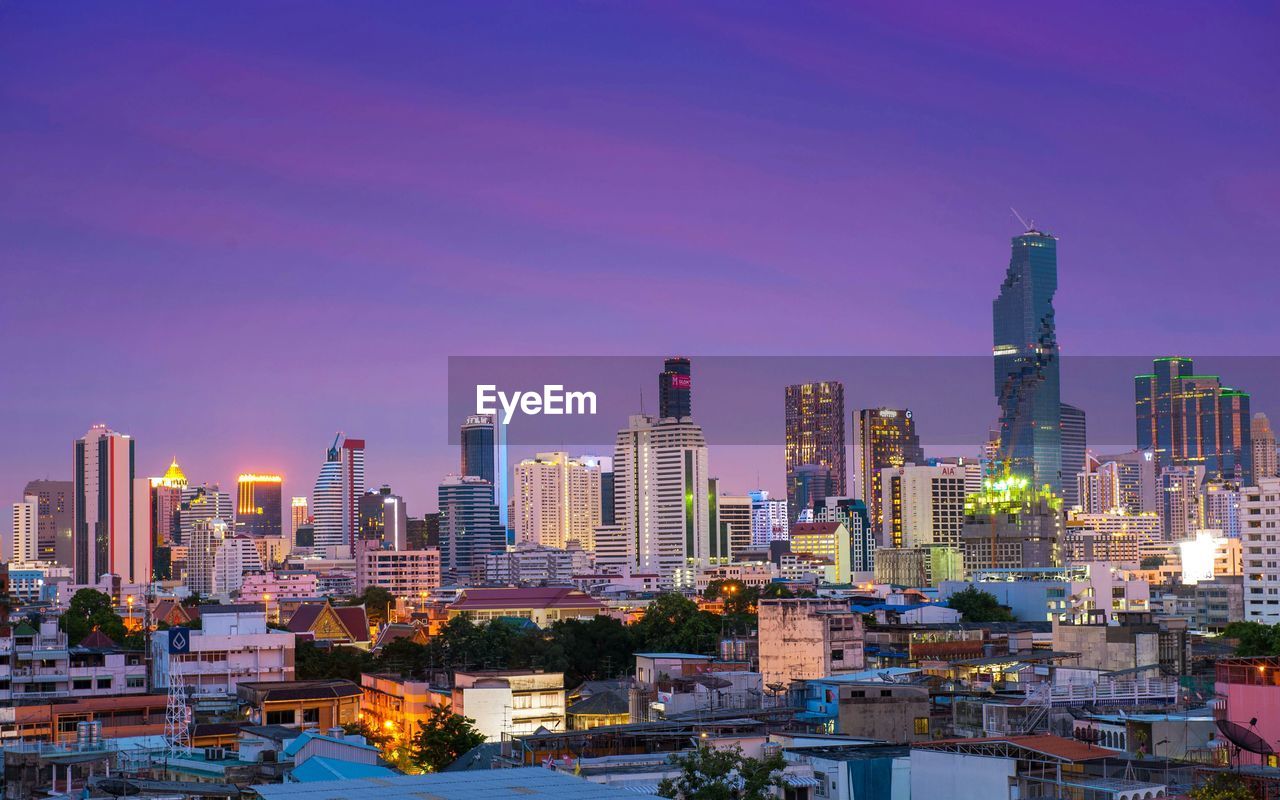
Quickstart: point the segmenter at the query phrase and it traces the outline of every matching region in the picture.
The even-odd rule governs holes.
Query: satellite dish
[[[1225,720],[1216,720],[1216,726],[1225,738],[1241,750],[1261,755],[1268,755],[1274,753],[1273,748],[1258,734],[1241,725]]]

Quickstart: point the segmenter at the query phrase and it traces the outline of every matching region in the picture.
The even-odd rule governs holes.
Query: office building
[[[748,493],[751,503],[751,550],[768,549],[770,542],[787,540],[789,533],[789,518],[786,500],[770,498],[768,490],[758,489]]]
[[[713,552],[711,529],[714,498],[710,491],[706,445],[702,429],[688,418],[657,418],[635,414],[617,435],[613,459],[618,512],[621,526],[632,543],[634,559],[628,573],[655,573],[664,581],[679,586],[692,586],[698,571],[721,559],[727,561],[728,553]]]
[[[74,444],[75,497],[74,562],[76,584],[97,583],[103,574],[116,574],[126,583],[145,583],[150,577],[152,552],[146,525],[135,525],[133,492],[135,443],[131,437],[111,430],[104,425],[95,425]]]
[[[221,491],[217,483],[210,485],[189,486],[181,489],[178,521],[179,544],[185,545],[189,543],[191,534],[196,524],[203,520],[219,519],[225,521],[234,520],[234,508],[230,495]]]
[[[148,495],[145,509],[149,516],[150,538],[155,548],[169,547],[181,540],[181,513],[183,498],[183,490],[188,488],[188,481],[175,458],[162,476],[149,478],[147,482]]]
[[[600,466],[583,459],[571,459],[566,452],[545,452],[520,462],[513,470],[515,511],[514,518],[516,541],[533,543],[546,547],[563,548],[571,541],[575,541],[588,551],[594,548],[592,529],[602,524]]]
[[[407,548],[411,550],[421,550],[429,548],[438,548],[439,544],[440,524],[440,516],[438,512],[426,514],[420,518],[410,517],[407,521]]]
[[[237,480],[237,502],[235,520],[235,532],[254,537],[281,538],[283,534],[282,511],[282,477],[274,474],[240,474]]]
[[[75,486],[73,481],[35,480],[27,482],[22,496],[36,496],[38,505],[37,538],[38,559],[47,562],[55,562],[65,567],[72,567],[74,560],[74,535],[75,519],[73,502]]]
[[[1159,466],[1153,451],[1140,449],[1119,454],[1096,456],[1100,468],[1107,467],[1114,472],[1119,494],[1118,505],[1130,513],[1158,513],[1160,509]]]
[[[569,585],[575,576],[593,574],[595,565],[592,553],[586,550],[575,540],[569,540],[564,548],[543,546],[531,541],[517,542],[514,548],[486,556],[485,579],[490,584],[522,586]]]
[[[691,407],[691,363],[688,357],[673,357],[665,360],[663,371],[659,376],[659,406],[658,419],[674,418],[680,419],[692,416]]]
[[[460,475],[480,477],[494,486],[494,501],[499,510],[500,523],[505,531],[510,523],[508,518],[509,510],[505,432],[505,426],[499,423],[495,415],[473,415],[465,418],[460,430]]]
[[[297,538],[297,531],[300,526],[308,524],[310,519],[308,505],[308,498],[304,496],[300,497],[295,496],[291,498],[290,517],[290,540],[291,544],[296,546]]]
[[[1013,238],[1009,265],[998,296],[992,304],[995,393],[1000,409],[1000,456],[1003,474],[1025,477],[1037,488],[1047,486],[1052,493],[1061,497],[1063,465],[1058,347],[1053,302],[1057,286],[1057,238],[1029,227],[1024,233]]]
[[[314,533],[313,552],[330,557],[351,557],[358,529],[358,500],[365,492],[365,440],[345,438],[340,432],[327,452],[326,460],[316,481],[312,496],[314,521]]]
[[[829,566],[825,568],[824,581],[828,583],[843,584],[851,582],[852,561],[851,556],[851,538],[848,530],[842,523],[834,521],[796,523],[792,527],[790,533],[790,549],[793,554],[804,555],[826,562]]]
[[[482,579],[486,555],[504,550],[506,543],[505,531],[500,522],[491,484],[479,476],[446,476],[438,488],[438,505],[440,517],[440,552],[442,579],[448,582],[463,582]]]
[[[1181,357],[1167,357],[1154,360],[1152,373],[1134,377],[1138,449],[1152,450],[1160,467],[1202,467],[1206,479],[1237,481],[1247,485],[1253,481],[1253,448],[1251,428],[1250,399],[1248,393],[1225,387],[1217,375],[1195,375],[1193,360]]]
[[[1271,625],[1280,624],[1280,561],[1275,558],[1274,552],[1280,539],[1280,478],[1267,478],[1258,481],[1256,485],[1243,488],[1240,509],[1242,527],[1245,620]]]
[[[25,564],[38,561],[38,522],[39,498],[33,495],[27,495],[22,501],[14,503],[12,507],[12,535],[9,561]]]
[[[1253,452],[1253,469],[1255,480],[1261,480],[1265,478],[1276,477],[1280,472],[1280,467],[1278,463],[1276,438],[1266,415],[1262,413],[1255,413],[1251,425],[1251,432]]]
[[[919,464],[883,469],[881,475],[883,517],[881,543],[887,547],[913,547],[938,546],[959,548],[965,521],[966,476],[962,467],[955,465],[924,466]]]
[[[856,467],[860,481],[859,488],[870,513],[872,526],[879,531],[883,525],[881,477],[881,471],[886,468],[925,463],[924,453],[916,430],[914,416],[910,409],[873,408],[858,411],[856,438],[854,445]]]
[[[1202,485],[1205,479],[1205,468],[1201,466],[1175,466],[1164,468],[1160,474],[1160,515],[1165,541],[1181,541],[1191,537],[1195,531],[1205,527]]]
[[[844,496],[847,490],[844,386],[836,380],[786,386],[784,394],[785,431],[785,462],[789,512],[793,523],[805,509],[811,511],[822,505],[821,498],[831,495]],[[803,492],[808,496],[801,498],[799,492]]]
[[[752,498],[746,495],[731,495],[721,494],[717,499],[718,517],[720,526],[727,531],[728,537],[730,560],[736,557],[738,553],[752,549]]]
[[[225,599],[240,593],[246,573],[250,571],[261,572],[266,565],[256,544],[264,539],[241,534],[227,535],[214,549],[213,560],[212,594]]]
[[[967,497],[965,504],[965,523],[962,540],[965,568],[971,572],[981,569],[1022,569],[1060,567],[1062,562],[1063,513],[1061,500],[1046,489],[1033,487],[1028,477],[1013,475],[1005,479],[989,482],[982,492]]]
[[[1087,428],[1085,411],[1077,407],[1064,403],[1061,404],[1060,431],[1062,462],[1062,492],[1064,504],[1067,508],[1072,508],[1080,503],[1076,476],[1085,468]]]
[[[358,502],[359,528],[358,539],[362,541],[380,543],[384,549],[397,550],[406,550],[408,543],[408,522],[407,507],[404,499],[393,493],[390,486],[384,485],[377,490],[371,490],[362,495]]]
[[[156,631],[151,638],[151,679],[156,691],[165,692],[174,676],[178,676],[198,704],[219,700],[233,702],[240,682],[294,682],[295,638],[294,633],[268,628],[264,607],[256,603],[238,604],[201,606],[201,628],[186,631],[188,644],[184,652],[172,654],[169,639],[174,633],[172,629]]]
[[[1071,512],[1066,523],[1063,556],[1065,561],[1072,563],[1085,563],[1097,561],[1137,563],[1140,559],[1140,546],[1163,540],[1160,517],[1154,513],[1131,514],[1119,509],[1101,513]]]

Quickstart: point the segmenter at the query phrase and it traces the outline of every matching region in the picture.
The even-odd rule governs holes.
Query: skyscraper
[[[1202,466],[1207,479],[1237,481],[1247,485],[1253,481],[1253,451],[1249,394],[1223,386],[1218,375],[1195,375],[1192,359],[1180,357],[1167,357],[1154,360],[1153,372],[1134,377],[1138,449],[1153,450],[1159,466]]]
[[[235,520],[235,532],[257,538],[281,538],[283,533],[282,516],[282,476],[273,474],[240,474],[237,480],[238,493]]]
[[[855,460],[860,482],[860,490],[868,508],[873,530],[880,531],[883,527],[881,472],[885,468],[902,466],[906,464],[924,464],[925,460],[916,429],[913,415],[910,409],[870,408],[859,411],[856,423]]]
[[[812,522],[817,509],[821,509],[827,496],[840,496],[834,490],[834,480],[828,467],[817,464],[801,464],[791,470],[787,485],[790,522],[794,524],[798,520]]]
[[[1277,442],[1266,415],[1262,413],[1256,413],[1253,417],[1251,428],[1253,451],[1253,470],[1255,482],[1280,475],[1280,463],[1278,465]]]
[[[740,552],[751,549],[752,513],[752,502],[750,497],[745,495],[730,495],[720,494],[717,499],[718,518],[721,526],[727,529],[730,557],[735,557]]]
[[[350,556],[353,552],[358,526],[358,501],[365,491],[364,462],[365,440],[345,438],[340,432],[327,452],[326,460],[316,481],[312,497],[314,502],[314,551]]]
[[[521,462],[513,470],[515,512],[513,520],[517,542],[530,542],[547,547],[564,548],[569,541],[577,541],[584,549],[593,550],[593,529],[601,524],[601,474],[599,465],[583,459],[571,459],[566,452],[547,452]]]
[[[38,559],[44,561],[53,561],[65,567],[72,567],[74,563],[74,538],[73,533],[75,525],[74,502],[75,485],[73,481],[35,480],[28,482],[22,496],[36,496],[38,503],[38,528],[37,537]]]
[[[499,520],[505,529],[509,523],[508,514],[509,496],[508,498],[505,428],[494,415],[472,415],[465,419],[460,431],[460,475],[480,477],[494,485],[495,504],[499,507]]]
[[[308,523],[309,515],[308,498],[304,496],[296,496],[291,498],[290,535],[290,541],[291,547],[297,543],[296,535],[299,527]]]
[[[883,470],[881,475],[883,520],[881,542],[887,547],[914,547],[943,546],[959,550],[965,521],[966,475],[963,467],[956,465],[906,465]]]
[[[1159,513],[1160,509],[1159,468],[1151,450],[1136,450],[1120,454],[1098,456],[1099,469],[1105,469],[1109,465],[1115,472],[1119,495],[1116,505],[1131,514],[1144,513]]]
[[[629,417],[628,427],[617,432],[613,459],[618,522],[629,539],[631,556],[630,573],[644,572],[658,575],[664,583],[679,586],[692,585],[697,570],[710,564],[712,557],[710,535],[713,498],[710,494],[706,443],[701,429],[686,416],[657,418],[641,415]]]
[[[12,543],[9,561],[22,563],[37,561],[38,543],[39,498],[34,495],[26,495],[21,502],[15,502],[12,507]]]
[[[1230,539],[1239,539],[1241,535],[1240,515],[1241,501],[1241,490],[1239,485],[1233,483],[1220,481],[1207,481],[1203,488],[1204,528],[1221,531],[1223,535]]]
[[[857,579],[857,573],[869,573],[874,571],[874,558],[877,547],[878,532],[872,530],[869,513],[864,501],[845,497],[828,497],[814,515],[818,521],[829,521],[842,523],[848,531],[850,538],[850,566]]]
[[[613,524],[615,517],[615,512],[614,508],[615,500],[612,458],[607,456],[583,455],[578,460],[588,467],[598,468],[600,472],[600,524]]]
[[[659,408],[658,419],[673,418],[679,419],[691,416],[691,363],[688,357],[673,357],[665,360],[663,372],[659,376]]]
[[[1060,426],[1062,461],[1062,493],[1065,507],[1069,509],[1080,503],[1078,492],[1077,476],[1084,470],[1086,451],[1086,415],[1083,409],[1064,403],[1061,406]]]
[[[384,485],[378,489],[368,491],[358,500],[359,522],[359,540],[380,542],[382,549],[396,550],[408,550],[408,524],[407,505],[402,497],[393,493],[390,486]]]
[[[499,520],[491,483],[477,476],[450,475],[438,486],[440,564],[443,578],[446,582],[467,582],[481,579],[484,573],[485,555],[503,551],[506,541],[505,531]]]
[[[993,345],[995,394],[1000,407],[1001,470],[1028,478],[1035,487],[1048,486],[1053,493],[1061,494],[1063,469],[1058,347],[1052,301],[1057,287],[1056,237],[1031,228],[1012,239],[1011,259],[998,296],[993,302]]]
[[[106,425],[95,425],[74,444],[74,460],[75,488],[74,571],[76,583],[96,583],[103,574],[118,574],[125,583],[143,583],[149,579],[151,570],[151,549],[144,524],[135,532],[134,499],[133,491],[135,443],[131,437],[111,430]]]
[[[844,420],[844,386],[836,380],[786,386],[784,396],[785,428],[785,462],[789,511],[793,522],[803,510],[811,510],[822,505],[822,498],[828,495],[844,496],[847,490],[846,447]],[[808,464],[827,468],[830,483],[819,486],[821,498],[811,489],[805,503],[800,503],[796,491],[803,485],[797,481],[797,469]]]
[[[180,540],[181,532],[182,491],[188,487],[188,482],[175,457],[163,476],[148,478],[147,483],[148,494],[146,512],[149,516],[149,537],[154,548],[167,547]]]
[[[187,486],[181,490],[181,501],[178,514],[179,543],[185,546],[189,544],[189,538],[196,524],[202,520],[219,519],[227,523],[229,528],[234,516],[234,508],[230,495],[221,491],[217,483],[211,485]]]
[[[1204,527],[1204,511],[1201,487],[1205,477],[1204,466],[1192,466],[1173,466],[1164,468],[1160,475],[1160,507],[1159,511],[1164,539],[1168,541],[1182,541],[1193,537],[1196,531]]]
[[[784,541],[789,538],[790,524],[787,503],[785,499],[770,498],[768,490],[759,489],[748,492],[751,503],[751,549],[767,549],[772,541]]]

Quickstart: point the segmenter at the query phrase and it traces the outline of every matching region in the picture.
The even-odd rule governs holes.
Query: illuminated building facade
[[[384,548],[397,551],[408,549],[408,523],[407,506],[403,497],[393,494],[390,486],[384,485],[378,489],[366,492],[359,500],[359,540],[379,542]]]
[[[296,545],[298,528],[303,525],[308,524],[310,518],[308,498],[304,496],[298,497],[296,496],[291,498],[290,517],[290,539],[291,545]]]
[[[547,547],[564,548],[569,541],[576,541],[586,550],[594,549],[593,529],[602,524],[601,470],[598,463],[591,463],[584,459],[572,459],[566,452],[546,452],[516,464],[513,473],[515,510],[513,523],[517,542],[528,542]]]
[[[1195,375],[1192,359],[1180,357],[1167,357],[1154,360],[1152,373],[1135,377],[1135,393],[1138,448],[1152,450],[1160,467],[1202,466],[1206,478],[1216,480],[1234,480],[1247,484],[1253,481],[1252,419],[1249,394],[1223,386],[1218,375]]]
[[[37,561],[38,521],[39,499],[33,495],[29,495],[19,502],[14,503],[12,507],[12,530],[10,561],[24,564]]]
[[[673,357],[665,360],[663,371],[659,376],[659,419],[670,418],[678,419],[691,417],[691,363],[688,357]]]
[[[968,496],[965,503],[965,524],[962,536],[965,568],[971,572],[982,569],[1021,569],[1059,567],[1062,561],[1063,512],[1061,499],[1044,488],[1036,489],[1025,476],[1013,475],[1002,480],[987,481],[982,492]]]
[[[1203,496],[1201,489],[1205,475],[1204,466],[1176,466],[1163,469],[1160,476],[1160,515],[1165,541],[1180,541],[1191,537],[1194,531],[1205,527]]]
[[[753,490],[747,494],[751,501],[751,549],[767,549],[770,542],[784,540],[789,537],[789,518],[786,499],[771,499],[767,490]]]
[[[235,532],[253,537],[279,538],[283,535],[282,516],[282,476],[269,474],[241,474],[237,480],[237,503],[235,519]]]
[[[785,389],[785,459],[788,507],[792,523],[799,518],[803,510],[814,511],[826,496],[844,496],[847,490],[844,386],[838,380],[788,385]]]
[[[211,485],[203,484],[194,487],[190,486],[181,489],[181,499],[178,516],[179,520],[178,527],[181,545],[188,544],[194,526],[203,520],[219,519],[230,524],[234,519],[234,508],[229,494],[221,492],[217,483]]]
[[[993,346],[995,394],[1000,407],[1000,436],[1003,473],[1026,477],[1036,487],[1048,486],[1055,495],[1061,495],[1063,466],[1058,348],[1053,303],[1058,281],[1055,237],[1032,228],[1012,239],[1011,259],[998,296],[993,302]]]
[[[1280,623],[1280,563],[1271,553],[1280,534],[1280,478],[1266,478],[1242,490],[1241,503],[1245,620],[1273,625]]]
[[[358,529],[358,499],[365,493],[364,454],[365,440],[345,438],[340,433],[327,452],[326,460],[316,481],[313,492],[314,536],[312,552],[347,557],[352,554]]]
[[[883,525],[881,471],[891,467],[900,467],[906,464],[925,464],[925,459],[916,430],[914,417],[910,409],[873,408],[861,410],[858,414],[856,439],[854,447],[861,492],[869,511],[873,528],[880,531]]]
[[[883,521],[881,542],[887,547],[920,547],[936,545],[959,549],[965,521],[966,473],[960,465],[907,465],[881,471]]]
[[[478,476],[464,476],[452,475],[445,478],[438,488],[438,505],[440,516],[440,558],[442,578],[447,582],[460,582],[482,578],[486,555],[502,551],[505,546],[505,531],[499,520],[497,508],[494,503],[493,485]]]

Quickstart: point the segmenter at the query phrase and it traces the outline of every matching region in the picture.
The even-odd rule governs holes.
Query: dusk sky
[[[990,354],[992,306],[1018,226],[1010,205],[1060,238],[1057,325],[1064,354],[1276,354],[1280,251],[1280,18],[1274,4],[1105,3],[1041,4],[561,3],[524,3],[9,3],[0,8],[0,238],[5,278],[0,303],[5,448],[0,483],[12,503],[31,477],[71,478],[72,441],[97,421],[138,438],[138,475],[157,475],[175,454],[191,480],[232,484],[238,471],[283,471],[286,495],[308,494],[335,431],[368,439],[368,483],[391,482],[416,514],[435,509],[434,486],[459,460],[447,440],[446,360],[449,355],[624,355],[666,355]],[[711,457],[727,489],[782,488],[781,449],[758,458]]]

